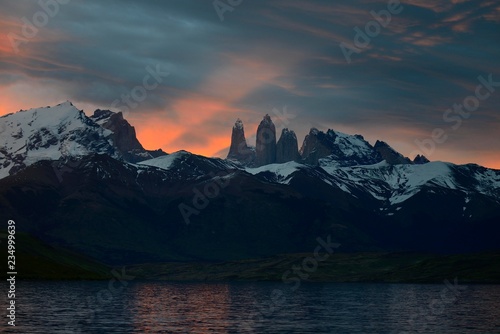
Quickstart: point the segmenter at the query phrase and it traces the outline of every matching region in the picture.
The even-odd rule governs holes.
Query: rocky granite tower
[[[374,146],[374,148],[381,156],[386,162],[392,165],[403,164],[410,164],[413,162],[408,158],[404,157],[403,155],[396,151],[386,143],[387,142],[377,140]]]
[[[413,163],[418,165],[423,164],[429,163],[430,161],[423,155],[418,155],[414,158]]]
[[[238,161],[244,165],[252,165],[255,159],[255,152],[252,148],[248,146],[245,138],[244,127],[242,121],[238,118],[233,127],[231,139],[231,144],[227,158],[233,160]]]
[[[298,150],[298,143],[296,135],[294,131],[288,130],[288,128],[283,128],[280,138],[277,143],[276,152],[276,163],[283,163],[291,161],[300,161],[300,156]]]
[[[256,145],[256,159],[255,164],[257,167],[265,165],[274,163],[276,160],[276,131],[275,126],[272,121],[269,115],[267,113],[259,125],[257,130]]]

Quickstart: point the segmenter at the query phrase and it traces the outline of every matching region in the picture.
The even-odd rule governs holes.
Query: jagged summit
[[[312,127],[314,128],[311,128],[309,134],[313,135],[317,135],[320,131],[316,128]]]
[[[55,106],[29,109],[6,115],[0,118],[0,178],[10,175],[41,160],[58,160],[62,158],[77,157],[93,154],[106,154],[114,158],[132,162],[149,159],[160,153],[145,151],[135,137],[135,131],[124,118],[122,114],[102,110],[96,111],[92,117],[87,117],[83,111],[78,109],[68,100]]]
[[[430,160],[429,160],[423,155],[418,155],[414,158],[413,163],[416,164],[425,164],[430,162]]]
[[[325,133],[313,127],[305,138],[300,151],[302,159],[305,163],[316,165],[320,159],[327,158],[332,161],[336,161],[340,166],[366,165],[373,164],[383,161],[380,155],[361,135],[350,135],[335,131],[330,129]]]
[[[73,106],[71,102],[67,101],[52,107],[36,108],[7,115],[0,119],[0,176],[4,177],[41,160],[55,160],[65,157],[86,155],[90,153],[104,153],[118,158],[116,150],[109,142],[107,138],[112,132],[101,127],[88,118],[82,111]]]
[[[274,163],[276,160],[276,129],[274,124],[272,121],[270,116],[266,114],[263,119],[260,123],[257,130],[256,145],[256,153],[255,166],[261,166]]]
[[[412,164],[412,162],[409,158],[405,157],[401,154],[395,150],[385,142],[377,140],[374,146],[374,148],[382,157],[386,162],[392,165],[403,164]]]
[[[92,118],[96,123],[101,124],[102,124],[109,120],[110,117],[114,114],[120,115],[120,116],[123,120],[123,116],[121,112],[116,113],[110,110],[104,110],[99,109],[95,110],[93,115],[89,117]]]
[[[297,139],[295,132],[292,130],[287,129],[289,128],[284,128],[282,131],[281,136],[280,138],[284,136],[287,137],[289,137]]]
[[[261,124],[268,124],[270,126],[275,124],[272,121],[271,116],[270,118],[269,114],[267,114],[263,117],[263,121],[262,119]]]
[[[339,166],[371,165],[384,161],[391,165],[408,164],[414,164],[409,158],[405,157],[383,141],[377,141],[373,146],[360,134],[350,135],[330,129],[324,132],[312,127],[305,138],[299,151],[297,137],[294,131],[287,128],[283,128],[279,139],[276,143],[276,129],[270,116],[266,114],[261,121],[257,130],[257,142],[255,153],[247,146],[244,135],[243,124],[241,120],[237,119],[234,126],[228,158],[249,167],[258,167],[275,163],[283,163],[294,161],[317,166],[323,158]]]
[[[104,128],[112,132],[111,137],[112,141],[124,160],[132,162],[137,162],[153,158],[156,155],[163,153],[159,151],[152,152],[145,150],[138,140],[136,136],[135,128],[126,120],[124,118],[122,112],[115,113],[114,111],[97,109],[90,118],[95,122]]]
[[[237,161],[245,165],[252,165],[255,160],[255,151],[247,145],[244,130],[243,122],[238,118],[233,126],[231,138],[231,143],[227,159]]]
[[[238,118],[235,123],[233,127],[233,128],[238,129],[244,130],[242,129],[244,128],[242,120]]]
[[[289,128],[284,128],[279,139],[277,143],[276,154],[276,163],[283,163],[291,161],[300,161],[300,155],[298,149],[298,145],[297,138],[295,132],[288,129]]]

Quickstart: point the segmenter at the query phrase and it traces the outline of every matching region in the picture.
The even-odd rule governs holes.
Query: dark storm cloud
[[[184,90],[190,90],[211,71],[213,66],[217,65],[216,52],[208,42],[219,33],[220,27],[215,20],[208,21],[182,13],[183,9],[170,1],[167,7],[164,2],[152,2],[142,6],[136,2],[119,1],[93,2],[73,1],[68,4],[60,7],[60,11],[38,35],[48,34],[52,31],[62,32],[67,38],[61,43],[60,41],[37,43],[36,39],[26,45],[27,49],[35,55],[16,64],[4,64],[2,70],[6,72],[21,72],[30,77],[42,79],[52,78],[59,80],[74,98],[96,103],[110,103],[119,95],[142,83],[143,77],[147,74],[146,67],[160,64],[171,73],[175,81],[175,89],[171,92],[167,89],[154,93],[165,96],[164,103],[168,100],[169,94],[175,95]],[[35,3],[21,2],[10,15],[13,18],[27,16],[41,9]],[[107,92],[107,96],[98,90],[92,89],[96,81]]]

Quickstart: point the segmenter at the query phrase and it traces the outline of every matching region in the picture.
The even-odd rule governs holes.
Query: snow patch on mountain
[[[301,168],[304,168],[305,166],[299,163],[291,161],[293,162],[289,162],[281,164],[272,164],[263,166],[256,168],[245,168],[244,170],[250,174],[255,175],[264,172],[270,172],[275,174],[283,179],[286,178]]]
[[[300,151],[303,161],[308,164],[315,165],[319,164],[321,159],[326,164],[334,163],[339,166],[355,166],[372,164],[377,163],[383,160],[379,153],[360,135],[350,135],[329,129],[326,133],[313,128],[305,138]]]
[[[385,161],[374,165],[368,166],[338,167],[333,167],[322,165],[321,168],[331,175],[336,182],[337,186],[344,189],[347,184],[349,188],[355,188],[367,191],[374,198],[381,201],[387,201],[392,205],[403,202],[415,195],[425,185],[431,185],[451,189],[457,189],[457,185],[452,177],[450,168],[451,164],[440,162],[434,162],[423,165],[389,165]]]
[[[346,157],[350,157],[359,156],[357,157],[370,156],[373,152],[373,148],[359,135],[350,135],[340,132],[332,130],[328,130],[327,134],[330,135],[335,134],[335,140],[334,142],[339,148]]]
[[[161,156],[156,158],[144,161],[138,163],[138,165],[143,165],[157,167],[163,169],[168,170],[173,166],[174,162],[183,158],[187,156],[191,153],[184,151],[179,151],[165,156]]]
[[[53,107],[37,108],[6,115],[0,118],[0,179],[40,160],[57,160],[63,157],[72,156],[80,156],[92,153],[105,153],[113,156],[115,151],[108,137],[111,135],[111,131],[104,129],[85,116],[84,112],[79,110],[68,101]]]
[[[477,181],[476,190],[480,192],[495,197],[500,204],[500,170],[495,170],[487,169],[483,167],[475,165],[476,166],[474,174],[474,177]]]
[[[423,187],[440,188],[454,190],[458,189],[462,190],[467,188],[456,180],[453,170],[454,164],[442,162],[433,162],[422,165],[392,165],[384,161],[371,165],[342,167],[334,163],[329,163],[328,159],[321,159],[319,168],[327,174],[322,174],[311,167],[294,162],[264,166],[257,168],[246,168],[245,170],[254,175],[264,172],[274,173],[278,182],[288,184],[296,171],[301,170],[315,177],[319,177],[326,183],[353,195],[361,193],[366,193],[376,200],[389,205],[394,205],[404,202],[421,191]],[[498,186],[491,186],[488,181],[493,175],[487,174],[483,183],[498,190]]]
[[[136,166],[151,167],[159,168],[166,171],[169,179],[172,180],[194,180],[207,177],[208,176],[227,176],[239,168],[239,165],[228,160],[224,160],[219,158],[209,158],[181,150],[166,156],[162,156],[148,160],[139,162]]]

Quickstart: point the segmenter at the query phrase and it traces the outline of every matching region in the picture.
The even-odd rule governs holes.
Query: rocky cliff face
[[[231,139],[231,144],[227,158],[228,159],[237,161],[241,163],[246,166],[249,166],[253,164],[255,160],[255,150],[248,146],[245,138],[244,127],[242,121],[238,118],[233,127]]]
[[[305,163],[312,164],[317,164],[319,159],[326,157],[331,154],[331,147],[334,143],[330,143],[324,133],[320,131],[315,128],[312,128],[309,133],[304,139],[300,152],[301,155]]]
[[[276,159],[276,131],[275,126],[271,119],[269,115],[266,115],[259,125],[257,130],[256,145],[256,158],[255,165],[260,166],[275,163]]]
[[[233,127],[230,148],[227,158],[238,162],[247,167],[259,167],[275,163],[283,163],[294,161],[314,165],[320,164],[320,160],[331,162],[338,166],[350,166],[375,164],[384,160],[393,165],[406,164],[414,164],[411,160],[396,151],[383,141],[379,141],[373,146],[360,135],[350,135],[329,129],[325,133],[313,127],[304,140],[299,152],[296,133],[287,128],[283,129],[278,142],[276,142],[276,130],[270,116],[266,115],[258,126],[255,151],[247,145],[242,121],[238,119]]]
[[[298,151],[298,143],[296,135],[294,131],[291,131],[286,128],[282,130],[280,138],[277,143],[276,152],[276,163],[283,163],[291,161],[300,161],[300,155]]]
[[[103,110],[97,109],[91,117],[90,117],[93,121],[112,132],[111,138],[117,150],[122,156],[124,160],[131,162],[137,162],[153,158],[160,155],[166,154],[162,150],[151,151],[145,150],[138,140],[136,136],[135,128],[128,123],[128,121],[123,118],[123,114],[120,112],[116,113],[109,110]]]
[[[382,157],[386,162],[392,165],[405,164],[412,164],[412,161],[396,151],[386,143],[382,141],[377,140],[374,146],[374,148]]]
[[[374,164],[383,160],[380,154],[360,135],[349,135],[329,129],[326,133],[313,128],[305,138],[300,152],[304,163],[316,165],[320,159],[327,158],[340,166],[349,166]]]
[[[425,164],[430,162],[425,156],[421,155],[418,155],[414,158],[413,163],[416,164]]]
[[[91,117],[96,123],[113,132],[113,140],[117,148],[123,151],[138,150],[144,150],[144,149],[136,137],[135,128],[128,123],[123,117],[122,112],[115,113],[109,110],[103,110],[97,109]]]

